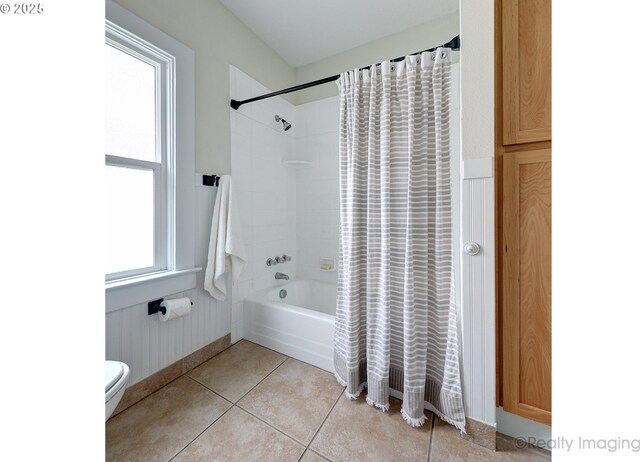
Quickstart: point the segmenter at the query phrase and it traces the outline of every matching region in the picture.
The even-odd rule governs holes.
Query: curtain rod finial
[[[240,107],[242,103],[234,99],[231,99],[230,104],[231,107],[235,110],[236,110]]]

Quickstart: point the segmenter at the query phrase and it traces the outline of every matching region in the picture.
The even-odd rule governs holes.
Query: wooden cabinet
[[[503,224],[503,301],[504,305],[503,320],[504,370],[503,379],[504,399],[503,406],[505,410],[547,424],[551,424],[551,149],[510,152],[503,157]]]
[[[502,0],[502,41],[503,123],[503,144],[506,145],[551,140],[551,0]]]
[[[496,221],[497,275],[497,305],[498,337],[497,341],[498,403],[506,411],[549,425],[551,421],[551,0],[496,0],[496,197],[497,217]]]

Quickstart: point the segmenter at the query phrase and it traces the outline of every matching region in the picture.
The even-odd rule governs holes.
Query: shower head
[[[282,122],[284,131],[286,131],[290,129],[292,125],[285,120],[280,117],[279,115],[275,115],[275,120],[278,122]]]

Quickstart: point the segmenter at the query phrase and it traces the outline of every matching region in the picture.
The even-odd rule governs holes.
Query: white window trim
[[[175,101],[169,103],[175,105],[175,118],[173,122],[163,116],[166,123],[175,123],[175,140],[170,140],[167,146],[175,145],[174,163],[167,163],[168,178],[162,181],[175,181],[169,189],[174,191],[174,199],[164,208],[168,213],[169,232],[174,234],[173,238],[168,235],[166,241],[175,244],[166,249],[167,262],[173,262],[173,266],[159,272],[113,281],[106,283],[106,312],[111,312],[168,295],[194,288],[196,284],[196,272],[202,269],[194,267],[195,210],[194,206],[195,136],[195,67],[194,52],[187,47],[110,0],[106,1],[106,17],[108,26],[122,29],[175,57]]]
[[[175,206],[175,183],[169,172],[174,171],[175,159],[175,111],[175,82],[176,60],[174,56],[136,36],[131,32],[107,20],[106,25],[106,40],[107,44],[148,64],[156,69],[156,107],[158,108],[156,116],[156,158],[154,162],[106,154],[106,165],[152,170],[154,177],[154,265],[144,268],[134,268],[107,275],[106,281],[110,283],[137,276],[141,276],[162,271],[170,271],[174,269],[173,252],[174,241],[172,219]]]

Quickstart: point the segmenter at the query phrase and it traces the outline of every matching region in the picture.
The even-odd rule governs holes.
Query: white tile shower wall
[[[298,277],[333,283],[337,283],[337,270],[339,227],[339,163],[338,159],[339,129],[339,100],[337,96],[297,106],[295,114],[297,129],[295,140],[295,151],[297,160],[307,160],[312,162],[312,168],[297,171],[297,229]],[[325,271],[320,268],[322,257],[335,260],[334,271]]]
[[[234,321],[242,319],[242,301],[251,292],[281,285],[283,281],[275,280],[275,272],[281,272],[295,278],[297,265],[296,240],[296,178],[295,171],[285,166],[283,161],[294,157],[294,136],[298,129],[293,105],[281,98],[275,97],[243,106],[236,110],[230,109],[231,125],[231,170],[234,199],[238,207],[241,228],[249,262],[233,289],[232,299],[234,316],[232,329],[237,329],[238,338],[242,338],[242,325]],[[272,91],[251,78],[235,67],[230,66],[230,96],[238,100],[252,97]],[[265,260],[284,254],[292,256],[292,261],[268,267]],[[276,113],[292,124],[292,128],[285,132],[281,123],[275,121]]]
[[[162,323],[156,315],[147,316],[147,303],[138,304],[121,310],[108,313],[106,317],[106,359],[122,361],[129,365],[131,371],[130,386],[167,366],[185,357],[230,332],[231,299],[221,302],[214,299],[202,289],[207,256],[212,214],[217,188],[202,186],[202,175],[196,175],[195,192],[196,227],[195,246],[195,265],[204,269],[197,274],[197,287],[189,291],[167,295],[158,293],[158,297],[170,298],[189,297],[194,303],[191,313],[185,317]]]

